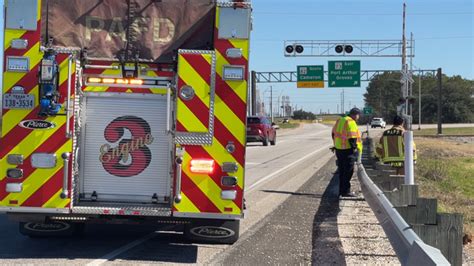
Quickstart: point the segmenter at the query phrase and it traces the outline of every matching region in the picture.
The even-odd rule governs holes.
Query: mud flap
[[[187,239],[193,242],[200,243],[225,244],[232,244],[236,242],[239,238],[239,234],[240,220],[196,220],[198,221],[193,221],[185,226],[184,234]]]
[[[85,224],[81,223],[73,223],[61,221],[49,221],[44,223],[34,222],[19,222],[19,232],[25,236],[34,237],[65,237],[80,234],[84,231]]]

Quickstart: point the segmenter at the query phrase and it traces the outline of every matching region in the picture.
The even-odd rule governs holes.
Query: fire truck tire
[[[29,222],[19,222],[19,232],[23,235],[28,236],[33,238],[50,237],[56,237],[77,235],[82,233],[84,229],[84,224],[72,223],[60,221],[49,221],[45,223]]]
[[[199,243],[222,244],[232,244],[236,242],[239,238],[239,234],[240,220],[203,220],[201,221],[194,221],[186,225],[184,231],[184,235],[186,239],[192,242]]]

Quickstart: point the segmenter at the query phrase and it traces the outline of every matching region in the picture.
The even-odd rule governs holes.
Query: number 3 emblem
[[[150,164],[152,157],[151,152],[147,145],[152,144],[154,139],[151,134],[150,126],[144,119],[134,116],[123,116],[113,120],[104,130],[104,137],[107,142],[118,145],[113,147],[109,144],[105,144],[100,147],[100,160],[105,170],[112,175],[120,177],[129,177],[137,175],[144,171]],[[125,134],[125,129],[131,133],[131,139],[127,139],[123,138]]]

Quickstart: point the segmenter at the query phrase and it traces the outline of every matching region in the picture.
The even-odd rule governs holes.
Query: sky
[[[361,70],[401,70],[401,58],[310,57],[284,57],[283,44],[285,40],[402,40],[402,13],[404,1],[394,0],[323,0],[253,0],[253,30],[251,40],[250,69],[258,72],[281,71],[296,71],[297,65],[323,65],[327,71],[327,60],[361,60]],[[442,67],[443,73],[450,76],[457,75],[474,80],[474,0],[417,0],[415,1],[406,1],[406,35],[413,33],[415,42],[413,66],[423,69],[435,69]],[[292,105],[317,113],[326,112],[336,113],[341,97],[342,88],[329,88],[319,89],[296,89],[296,83],[258,83],[257,87],[261,96],[265,95],[265,104],[269,107],[270,93],[270,86],[272,86],[274,102],[278,101],[279,96],[289,96]],[[363,82],[361,88],[345,88],[345,111],[354,106],[364,107],[363,94],[366,90],[367,82]]]

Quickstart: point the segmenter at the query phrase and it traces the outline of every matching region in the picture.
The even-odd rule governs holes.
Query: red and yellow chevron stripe
[[[179,216],[181,213],[206,214],[242,215],[243,210],[245,152],[246,136],[247,74],[244,81],[227,81],[223,79],[223,65],[235,65],[244,66],[247,73],[248,67],[249,43],[248,39],[218,39],[217,28],[214,42],[216,57],[216,80],[214,114],[214,136],[212,146],[182,145],[185,149],[185,155],[183,161],[182,185],[181,189],[182,201],[178,204],[174,203],[174,214]],[[197,132],[206,130],[209,115],[206,103],[201,97],[196,97],[195,101],[178,105],[177,113],[179,114],[184,105],[187,109],[182,118],[178,115],[177,128],[186,132]],[[209,76],[210,62],[206,57],[197,55],[190,58],[184,56],[187,71],[179,74],[180,80],[190,80],[194,81],[199,78],[203,80]],[[206,175],[190,173],[189,164],[192,159],[203,159],[201,158],[214,159],[218,166],[212,174]],[[238,185],[233,188],[224,187],[221,183],[221,176],[230,175],[237,177]],[[223,173],[219,167],[225,162],[236,162],[239,170],[235,173]],[[243,54],[243,58],[228,58],[225,51],[230,48],[241,48]],[[221,191],[234,189],[238,192],[235,200],[221,200]],[[233,153],[229,153],[225,147],[230,141],[237,147]],[[217,8],[216,21],[219,17],[219,8]],[[182,66],[179,62],[178,69]],[[218,20],[215,25],[219,25]]]
[[[66,116],[58,116],[45,118],[38,116],[39,110],[39,89],[37,77],[39,64],[44,54],[40,50],[40,20],[38,20],[38,31],[13,30],[9,29],[5,30],[5,37],[4,50],[5,56],[24,56],[30,59],[30,70],[26,73],[4,71],[3,76],[4,84],[2,89],[3,93],[10,93],[13,87],[19,85],[25,88],[25,93],[35,95],[35,106],[33,110],[11,109],[2,109],[2,129],[0,143],[0,206],[20,206],[54,208],[63,208],[69,206],[69,199],[61,199],[59,195],[62,187],[63,167],[61,159],[62,152],[72,152],[72,140],[66,137]],[[66,100],[68,79],[75,85],[75,64],[73,64],[72,75],[68,78],[68,55],[60,54],[56,57],[60,67],[59,90],[61,97],[59,101],[63,104]],[[39,169],[31,166],[31,154],[40,153],[54,153],[58,159],[56,167],[49,169]],[[46,130],[36,130],[26,129],[19,126],[19,122],[31,119],[40,119],[54,123],[56,127]],[[25,157],[23,165],[10,165],[7,161],[8,154],[21,154]],[[8,168],[18,168],[23,170],[23,179],[10,179],[5,175]],[[19,193],[6,193],[6,183],[23,183],[23,190]],[[23,50],[10,47],[11,41],[19,38],[28,40],[28,47]],[[70,117],[70,130],[73,131],[74,118]],[[41,13],[41,1],[38,1],[38,19]],[[65,113],[63,108],[60,113]],[[74,90],[71,95],[74,97]]]

